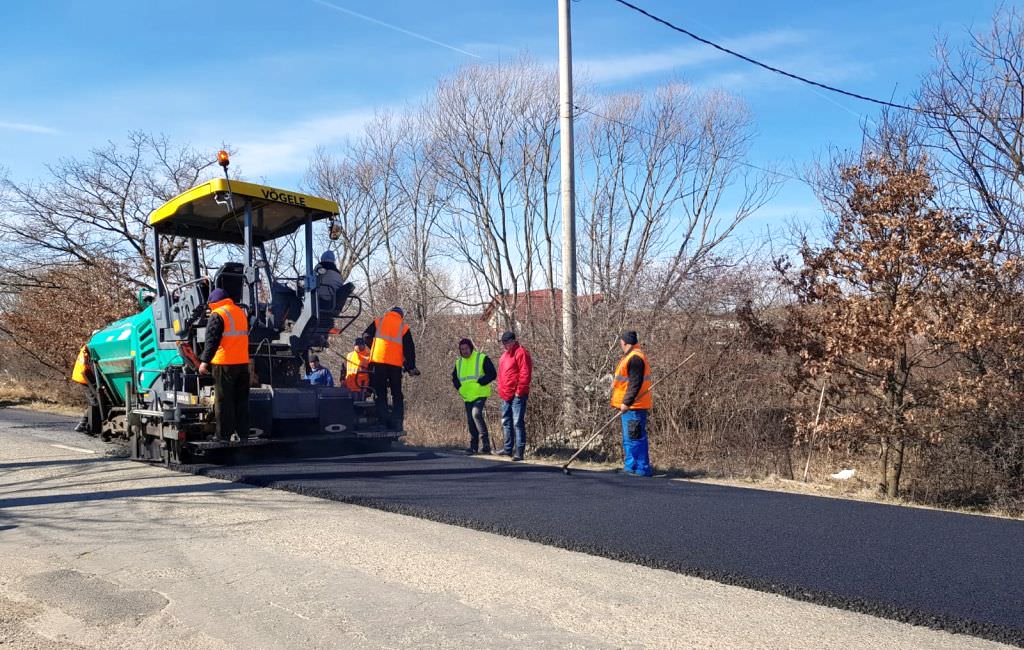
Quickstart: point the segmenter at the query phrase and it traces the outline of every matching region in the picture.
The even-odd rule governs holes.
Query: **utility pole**
[[[563,372],[563,422],[567,432],[571,431],[575,422],[576,322],[577,291],[576,276],[575,194],[574,161],[572,66],[571,55],[571,27],[570,0],[558,0],[560,108],[560,139],[562,222],[562,272]]]

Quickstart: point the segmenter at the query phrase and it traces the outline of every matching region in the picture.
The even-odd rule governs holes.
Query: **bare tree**
[[[436,262],[440,253],[436,244],[440,222],[451,197],[449,189],[442,183],[438,168],[437,143],[429,129],[432,118],[426,107],[407,110],[397,122],[396,127],[400,136],[395,156],[394,191],[405,215],[397,221],[404,226],[399,237],[402,254],[399,259],[399,265],[411,278],[409,299],[417,322],[426,327],[430,317],[448,304],[444,295],[450,291],[448,284],[449,274],[442,272]]]
[[[920,95],[926,121],[937,133],[934,144],[943,154],[936,157],[949,181],[944,189],[950,203],[977,215],[1002,249],[1016,255],[1022,251],[1024,231],[1024,16],[1014,6],[997,11],[988,32],[971,32],[970,41],[964,48],[952,51],[945,40],[937,44],[937,67],[924,83]]]
[[[550,186],[553,166],[557,159],[554,150],[557,120],[557,102],[553,72],[523,60],[507,67],[471,66],[439,85],[435,97],[434,125],[438,166],[443,181],[450,191],[449,216],[442,228],[453,256],[469,270],[476,286],[457,297],[463,303],[481,305],[497,298],[503,321],[511,326],[517,296],[522,289],[530,290],[538,270],[550,288],[554,272],[552,206]]]
[[[751,135],[749,114],[734,98],[718,93],[700,94],[679,83],[659,89],[650,98],[637,94],[609,97],[593,112],[586,133],[588,161],[593,169],[584,217],[587,234],[583,268],[585,287],[626,308],[644,301],[652,314],[664,309],[692,275],[709,264],[738,225],[772,197],[778,184],[771,175],[753,176],[742,166]],[[737,189],[728,210],[722,204],[728,189]]]
[[[29,285],[39,277],[39,269],[61,263],[78,263],[91,266],[104,259],[127,260],[128,264],[119,267],[129,276],[124,279],[142,285],[153,272],[152,240],[147,229],[149,215],[164,202],[195,185],[206,175],[212,175],[213,158],[186,146],[174,146],[164,137],[135,132],[122,144],[110,142],[83,159],[63,159],[47,168],[48,179],[35,183],[19,183],[9,179],[0,180],[0,232],[6,256],[0,267],[9,280],[16,278]],[[173,259],[184,249],[185,241],[168,237],[161,244],[165,258]]]
[[[304,185],[312,194],[333,200],[339,204],[339,215],[336,223],[338,236],[336,248],[338,270],[344,277],[348,277],[360,265],[364,263],[378,250],[382,242],[382,230],[370,190],[382,170],[359,149],[351,149],[340,159],[318,148],[308,168]]]
[[[581,286],[584,293],[601,296],[600,308],[590,313],[591,327],[607,336],[628,326],[646,336],[664,329],[677,338],[716,306],[690,289],[707,286],[711,275],[720,272],[731,252],[725,250],[736,227],[773,196],[778,184],[772,175],[752,176],[743,165],[751,135],[750,118],[744,107],[731,97],[718,93],[701,94],[682,84],[672,84],[649,95],[637,93],[605,97],[584,111],[590,116],[583,131],[586,151],[579,185],[586,188],[581,213],[585,235],[582,239]],[[605,343],[593,346],[580,360],[592,383],[612,363],[616,350]],[[728,191],[731,205],[723,206]]]

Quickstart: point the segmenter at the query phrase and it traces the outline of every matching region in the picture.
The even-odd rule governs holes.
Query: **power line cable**
[[[573,105],[576,110],[624,127],[654,138],[660,137],[658,135],[629,123],[606,115],[601,114],[586,108],[578,105]],[[810,185],[806,179],[774,170],[766,168],[744,161],[740,159],[726,156],[720,156],[721,159],[779,177],[793,180]]]
[[[700,36],[674,24],[626,0],[613,0],[616,2],[648,18],[701,43],[749,63],[769,71],[815,87],[856,99],[888,107],[924,114],[940,115],[925,109],[889,101],[882,100],[821,83],[767,64],[737,52]]]

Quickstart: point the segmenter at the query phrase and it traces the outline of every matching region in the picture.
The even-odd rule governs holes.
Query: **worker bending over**
[[[346,357],[345,364],[345,374],[344,378],[346,387],[353,393],[360,394],[368,387],[370,379],[369,369],[370,359],[370,350],[364,338],[360,337],[354,340],[353,348]]]
[[[214,382],[214,405],[216,428],[213,440],[222,441],[226,439],[235,442],[247,439],[249,434],[249,398],[250,384],[248,322],[244,310],[236,304],[223,289],[217,288],[210,293],[208,304],[211,312],[207,322],[205,346],[201,355],[199,373],[203,375],[212,374]]]
[[[639,348],[637,332],[627,331],[621,335],[619,342],[623,355],[616,368],[612,386],[611,406],[619,410],[621,414],[623,436],[624,472],[635,475],[649,477],[653,473],[650,465],[647,432],[647,421],[648,413],[652,405],[650,365],[644,352]]]
[[[364,336],[372,339],[370,354],[370,369],[377,419],[389,429],[401,431],[404,425],[404,397],[402,391],[402,372],[403,368],[414,376],[420,374],[416,368],[415,349],[410,329],[405,323],[403,309],[394,307],[383,316],[374,320],[364,332]],[[388,388],[391,393],[391,409],[388,408]]]

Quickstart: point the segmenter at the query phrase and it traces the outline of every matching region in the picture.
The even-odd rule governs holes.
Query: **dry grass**
[[[22,385],[7,383],[0,383],[0,407],[14,407],[61,414],[66,415],[81,415],[82,407],[78,405],[67,395],[63,395],[51,390],[33,388]]]

